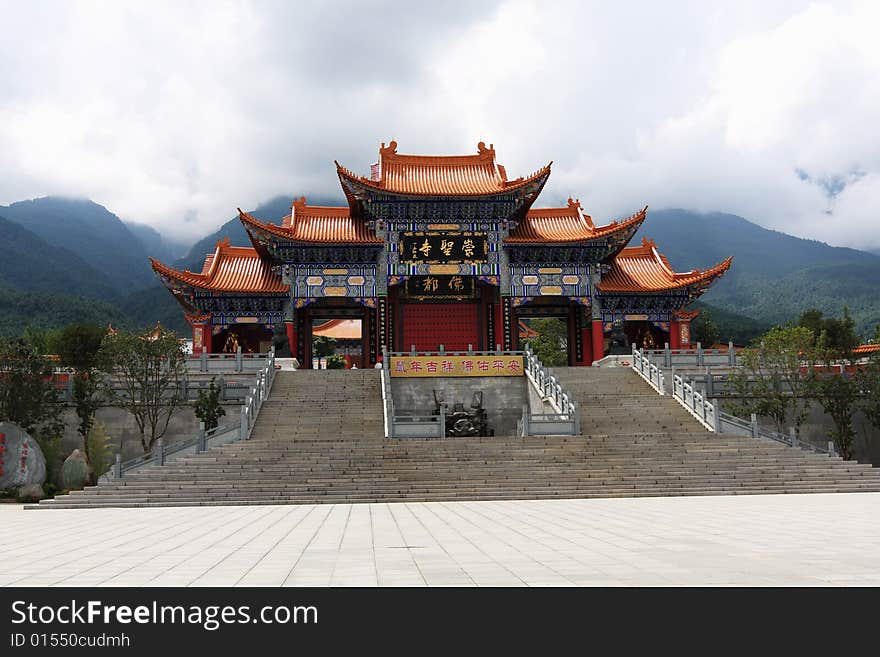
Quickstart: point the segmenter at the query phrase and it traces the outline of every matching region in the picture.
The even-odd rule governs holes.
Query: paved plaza
[[[0,505],[0,586],[479,586],[880,585],[880,493],[836,494],[474,502],[53,510],[24,511],[19,505]]]

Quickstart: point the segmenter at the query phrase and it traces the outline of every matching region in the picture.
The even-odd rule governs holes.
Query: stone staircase
[[[734,435],[715,435],[706,431],[670,397],[661,397],[628,368],[558,368],[556,373],[581,407],[583,436],[531,438],[504,437],[431,440],[384,440],[379,371],[363,370],[278,372],[270,398],[264,404],[250,440],[224,446],[106,484],[42,502],[31,508],[263,504],[521,499],[779,493],[880,491],[880,469]]]

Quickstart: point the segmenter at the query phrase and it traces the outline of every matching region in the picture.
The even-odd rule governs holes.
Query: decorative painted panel
[[[379,292],[377,281],[377,265],[354,264],[343,267],[328,267],[317,264],[288,264],[283,267],[284,280],[291,286],[291,298],[358,297],[375,297]]]
[[[536,263],[526,264],[511,263],[509,267],[510,275],[510,295],[518,297],[535,296],[562,296],[592,298],[592,289],[590,283],[590,276],[593,270],[593,265],[575,264],[568,264],[552,265],[545,263],[540,264]]]

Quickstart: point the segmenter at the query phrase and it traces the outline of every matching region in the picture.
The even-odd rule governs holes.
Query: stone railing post
[[[797,433],[795,427],[789,427],[789,435],[792,448],[793,447],[798,447],[798,442],[799,444]]]
[[[235,373],[241,373],[243,370],[242,358],[242,354],[241,345],[236,349],[235,358]]]
[[[736,353],[733,342],[729,340],[728,349],[728,364],[732,367],[736,365]]]
[[[197,440],[196,451],[200,453],[206,451],[206,437],[205,424],[203,421],[199,421],[199,428],[197,434]]]
[[[716,398],[712,403],[713,411],[713,429],[714,433],[719,434],[722,432],[721,425],[721,412],[719,402]]]
[[[162,438],[159,438],[155,444],[155,450],[154,461],[156,465],[160,466],[164,465],[165,459],[164,442]]]
[[[114,478],[121,479],[123,475],[122,472],[122,462],[121,453],[116,453],[115,457],[114,470]]]
[[[758,423],[756,414],[752,413],[750,417],[750,425],[751,437],[755,439],[758,437]]]
[[[828,446],[828,451],[829,457],[833,457],[836,456],[835,447],[833,440],[829,440],[827,444]]]
[[[441,405],[440,409],[439,424],[439,438],[446,438],[446,419],[445,406]]]
[[[701,342],[698,341],[696,350],[697,360],[697,366],[701,368],[704,364],[704,355],[702,347]]]
[[[200,372],[208,372],[208,360],[207,356],[208,356],[207,352],[203,351],[200,355],[199,360],[200,368]]]
[[[247,414],[248,410],[246,401],[246,404],[241,406],[240,415],[240,434],[239,439],[243,440],[247,438],[248,421]]]
[[[671,367],[671,352],[670,347],[668,342],[664,342],[664,367]]]

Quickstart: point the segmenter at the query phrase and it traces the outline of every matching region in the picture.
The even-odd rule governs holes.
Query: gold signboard
[[[391,357],[389,366],[391,377],[461,377],[508,376],[523,376],[523,356],[415,356]]]
[[[488,236],[484,233],[464,232],[446,233],[406,232],[402,234],[400,245],[400,261],[405,263],[420,264],[456,264],[465,263],[469,264],[484,263],[488,260],[489,247]]]
[[[470,276],[430,275],[426,276],[412,276],[407,279],[404,286],[404,294],[407,298],[422,299],[458,299],[475,298],[476,292],[474,278]]]

